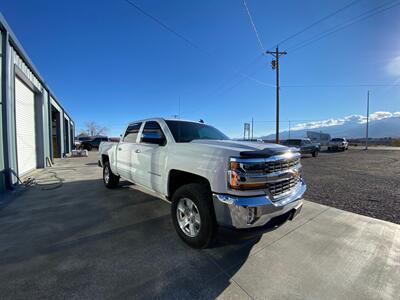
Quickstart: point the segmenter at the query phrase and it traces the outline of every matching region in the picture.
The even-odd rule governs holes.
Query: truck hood
[[[235,152],[243,156],[252,156],[250,157],[259,156],[269,156],[289,151],[293,151],[293,148],[289,149],[288,147],[276,144],[269,143],[251,142],[240,141],[230,140],[193,140],[190,144],[199,144],[213,148],[228,150]]]

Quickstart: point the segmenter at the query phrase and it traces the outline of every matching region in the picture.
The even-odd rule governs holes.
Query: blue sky
[[[110,129],[110,135],[117,136],[128,121],[154,116],[169,117],[179,113],[179,98],[182,118],[196,120],[201,118],[233,137],[242,136],[243,122],[255,119],[255,136],[274,132],[275,108],[275,89],[248,79],[237,73],[238,69],[258,80],[274,86],[275,74],[270,67],[270,57],[262,57],[260,48],[241,0],[217,1],[186,1],[182,0],[160,1],[132,1],[198,45],[200,49],[192,47],[140,13],[123,0],[84,1],[16,0],[1,0],[0,9],[39,71],[81,129],[87,121],[94,121]],[[281,49],[289,52],[281,61],[281,120],[319,120],[342,117],[352,114],[365,114],[366,89],[371,89],[371,111],[400,111],[400,87],[283,87],[287,85],[321,85],[386,84],[400,83],[400,5],[360,22],[296,51],[289,51],[291,47],[338,24],[342,24],[366,11],[394,0],[361,0],[349,8],[282,45]],[[276,1],[246,0],[263,43],[268,48],[319,19],[348,4],[351,0],[320,1],[316,0],[294,1]],[[287,122],[282,122],[281,127],[287,127]]]

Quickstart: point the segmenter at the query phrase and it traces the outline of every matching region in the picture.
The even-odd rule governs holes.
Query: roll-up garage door
[[[35,93],[20,80],[16,76],[15,81],[15,93],[16,115],[16,126],[17,146],[17,150],[18,172],[20,176],[36,168],[36,149],[35,126],[34,94]]]

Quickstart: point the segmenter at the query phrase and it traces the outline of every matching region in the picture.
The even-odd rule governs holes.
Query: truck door
[[[142,123],[138,122],[129,125],[123,137],[119,143],[116,150],[116,161],[117,171],[120,176],[131,181],[136,182],[136,177],[135,175],[137,171],[135,168],[138,166],[137,162],[138,144],[137,142],[138,136]]]
[[[138,165],[137,170],[139,184],[159,193],[163,192],[163,183],[162,179],[163,169],[165,165],[166,153],[165,146],[166,148],[166,138],[158,122],[154,121],[147,121],[144,125],[138,147],[139,151],[137,158]],[[156,140],[152,141],[148,140],[144,141],[143,137],[147,135],[160,136],[164,142],[160,142]]]

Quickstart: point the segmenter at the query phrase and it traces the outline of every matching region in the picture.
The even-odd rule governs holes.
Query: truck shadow
[[[30,298],[35,295],[39,298],[77,297],[84,298],[157,298],[161,299],[182,298],[215,298],[232,285],[231,278],[247,260],[253,248],[260,241],[260,235],[239,237],[230,231],[221,231],[213,248],[202,250],[196,250],[189,247],[178,238],[171,221],[169,204],[148,195],[132,189],[130,184],[122,183],[122,187],[112,190],[104,188],[102,181],[98,179],[66,182],[58,189],[46,189],[38,184],[22,194],[15,194],[15,199],[0,212],[0,234],[2,241],[0,248],[0,287],[3,298]],[[284,220],[272,224],[265,230],[273,230],[283,224]]]

